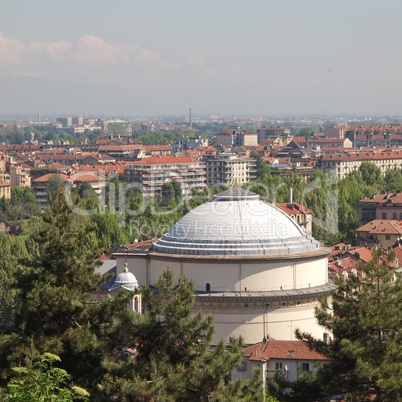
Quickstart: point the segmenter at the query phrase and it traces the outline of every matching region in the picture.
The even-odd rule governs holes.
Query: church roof
[[[295,222],[285,213],[278,208],[261,200],[259,195],[240,188],[233,188],[219,194],[211,201],[203,204],[192,210],[176,223],[169,232],[153,244],[152,251],[167,254],[223,256],[228,255],[257,256],[288,255],[306,253],[319,250],[319,242],[312,238]]]
[[[125,263],[125,267],[123,272],[119,274],[114,282],[114,284],[110,287],[109,291],[111,291],[119,289],[125,289],[131,291],[138,287],[138,282],[135,276],[135,275],[128,271],[127,264],[128,263]]]

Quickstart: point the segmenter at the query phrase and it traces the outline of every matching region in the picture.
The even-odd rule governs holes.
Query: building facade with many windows
[[[360,165],[364,162],[369,162],[379,167],[383,175],[387,170],[395,168],[400,169],[402,168],[402,151],[396,150],[390,150],[388,151],[365,151],[349,153],[327,154],[322,157],[320,163],[320,167],[324,169],[330,169],[334,170],[338,178],[341,179],[345,178],[351,172],[359,169]]]
[[[205,164],[195,159],[184,156],[169,155],[161,157],[151,157],[128,164],[124,171],[124,179],[141,191],[143,196],[149,196],[153,197],[160,194],[163,184],[174,180],[180,182],[182,189],[182,196],[188,198],[191,194],[192,189],[201,190],[205,188],[206,184]]]
[[[250,182],[256,178],[256,161],[251,158],[240,158],[237,154],[225,153],[219,153],[216,157],[206,159],[206,180],[208,185],[241,185]]]

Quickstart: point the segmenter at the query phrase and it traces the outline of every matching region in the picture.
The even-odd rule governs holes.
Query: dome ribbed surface
[[[127,267],[127,263],[125,263],[125,266],[124,271],[119,274],[114,282],[114,283],[109,290],[110,291],[111,291],[122,288],[131,291],[138,287],[138,282],[135,276],[135,275],[128,271]]]
[[[201,205],[191,211],[176,223],[169,232],[152,245],[152,251],[171,254],[206,255],[243,255],[247,256],[268,255],[288,255],[320,250],[319,242],[310,236],[295,222],[286,214],[273,205],[263,202],[257,194],[238,188],[234,188],[217,195],[214,200]]]

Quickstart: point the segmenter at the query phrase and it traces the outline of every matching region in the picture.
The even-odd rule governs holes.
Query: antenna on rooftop
[[[191,130],[192,127],[192,111],[190,106],[189,111],[189,126]]]

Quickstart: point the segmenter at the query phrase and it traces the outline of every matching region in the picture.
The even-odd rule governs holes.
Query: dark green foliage
[[[384,177],[385,187],[385,191],[389,192],[393,192],[402,191],[402,171],[399,169],[391,169],[386,172]]]
[[[64,189],[65,185],[65,183],[62,178],[60,174],[53,174],[49,179],[47,185],[47,192],[49,196],[49,198],[53,200],[56,199],[60,189]]]
[[[29,187],[12,187],[11,192],[11,197],[10,204],[12,205],[16,205],[30,203],[34,203],[36,200],[35,194],[33,190]]]
[[[356,277],[346,280],[341,278],[337,281],[338,289],[334,292],[332,306],[324,301],[316,313],[319,323],[333,333],[334,338],[333,342],[326,344],[313,338],[308,334],[298,334],[298,337],[306,341],[315,349],[333,359],[333,363],[319,372],[318,383],[325,391],[335,393],[350,392],[354,401],[379,401],[390,402],[402,400],[402,384],[400,380],[402,373],[402,335],[400,330],[402,326],[402,313],[399,307],[402,302],[402,283],[399,275],[395,280],[379,250],[374,250],[373,255],[373,260],[361,268],[365,276],[360,280]]]
[[[5,331],[12,323],[15,313],[17,302],[18,289],[15,288],[19,264],[20,260],[30,260],[30,253],[34,254],[33,246],[26,236],[14,236],[7,233],[0,233],[0,311],[0,332]]]
[[[160,205],[163,206],[174,206],[180,203],[182,196],[182,191],[181,184],[177,181],[174,180],[169,182],[165,183],[161,186],[161,190]]]
[[[358,170],[361,176],[363,181],[369,186],[376,185],[380,186],[382,177],[381,176],[381,169],[372,163],[368,162],[362,162]]]
[[[146,315],[134,317],[131,325],[125,324],[121,331],[125,333],[126,344],[135,347],[135,357],[120,356],[104,362],[110,373],[102,384],[106,392],[112,394],[118,389],[116,396],[119,401],[154,401],[158,400],[171,401],[260,401],[262,396],[261,384],[256,377],[253,384],[245,382],[237,382],[227,385],[226,378],[239,363],[243,355],[241,342],[237,341],[227,347],[222,342],[215,346],[211,345],[214,330],[211,316],[205,316],[200,313],[194,314],[194,284],[181,276],[175,284],[172,272],[166,269],[152,289],[146,285],[142,292]]]
[[[103,279],[94,273],[94,260],[99,256],[99,250],[91,237],[93,229],[85,217],[76,216],[67,206],[61,191],[56,199],[51,202],[51,212],[44,217],[44,223],[34,237],[37,254],[17,274],[17,283],[19,291],[19,306],[10,334],[0,338],[0,361],[5,366],[2,375],[10,375],[10,367],[21,365],[29,367],[41,353],[50,352],[59,355],[62,360],[62,367],[68,371],[77,383],[84,384],[84,388],[91,389],[102,376],[101,362],[104,354],[109,353],[116,347],[112,339],[121,340],[112,336],[115,317],[119,314],[125,314],[125,295],[111,299],[107,297],[101,305],[89,292],[96,290]]]
[[[130,240],[126,233],[124,229],[121,225],[119,221],[118,215],[106,212],[102,214],[95,214],[91,215],[90,220],[94,224],[97,238],[99,239],[104,250],[110,250],[114,245],[119,244],[126,244],[130,242]]]

